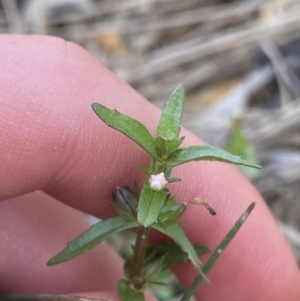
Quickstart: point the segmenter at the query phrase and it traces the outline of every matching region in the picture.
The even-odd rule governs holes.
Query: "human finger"
[[[88,228],[90,224],[84,214],[56,200],[42,192],[38,191],[0,202],[0,251],[2,255],[0,259],[1,272],[0,279],[2,293],[45,294],[64,294],[83,291],[116,291],[117,282],[122,276],[122,268],[123,262],[113,249],[105,243],[71,261],[55,266],[47,267],[47,262],[64,247],[66,243]]]
[[[58,199],[78,209],[101,216],[107,216],[112,214],[109,204],[109,193],[118,185],[128,184],[131,179],[142,181],[137,164],[150,161],[141,150],[121,135],[109,129],[94,116],[89,107],[91,102],[99,102],[140,120],[154,133],[159,117],[159,112],[125,84],[116,78],[83,51],[73,45],[56,40],[32,38],[30,51],[23,55],[22,51],[29,38],[22,38],[12,45],[11,40],[1,47],[6,49],[6,60],[1,63],[6,72],[1,81],[5,83],[1,98],[5,100],[3,117],[5,127],[10,133],[10,137],[4,139],[4,148],[1,152],[11,173],[2,176],[6,181],[5,190],[0,193],[5,196],[23,193],[41,188]],[[209,275],[214,284],[209,288],[203,288],[202,297],[208,299],[214,296],[216,300],[224,300],[224,293],[230,294],[230,300],[238,300],[241,296],[262,297],[266,300],[289,293],[292,298],[299,297],[298,283],[299,275],[294,259],[263,202],[251,185],[232,167],[219,163],[199,163],[178,168],[177,174],[184,180],[174,190],[180,199],[187,199],[198,196],[210,202],[222,214],[213,222],[197,210],[188,209],[185,216],[189,221],[184,227],[192,240],[208,243],[214,247],[223,234],[221,230],[229,227],[250,202],[257,201],[256,212],[243,229],[242,239],[236,238],[228,251],[222,257],[226,264],[221,261]],[[177,272],[182,281],[187,283],[194,275],[191,269],[187,268]],[[201,143],[197,138],[185,132],[187,144]],[[275,275],[281,275],[285,273],[285,277],[278,286]],[[22,81],[24,74],[30,69],[31,78]],[[243,279],[244,274],[243,263],[247,268],[247,277]],[[229,267],[234,278],[226,277]],[[253,286],[259,288],[264,287],[264,290],[253,290]],[[19,73],[15,74],[15,69],[21,65]],[[10,154],[10,159],[6,157],[9,150],[14,150]],[[98,205],[101,194],[101,210]],[[17,92],[11,88],[18,86]],[[33,166],[33,161],[39,164]],[[259,249],[260,256],[256,257]],[[17,106],[10,105],[17,102]]]

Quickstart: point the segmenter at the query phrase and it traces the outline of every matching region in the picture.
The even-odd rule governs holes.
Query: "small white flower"
[[[149,179],[150,187],[154,190],[160,191],[161,190],[165,187],[168,182],[165,177],[164,173],[162,173],[155,175],[151,175]]]

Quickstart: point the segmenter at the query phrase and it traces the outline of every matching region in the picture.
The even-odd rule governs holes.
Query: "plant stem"
[[[148,241],[149,237],[150,229],[149,227],[140,227],[137,237],[134,249],[133,257],[132,257],[130,269],[129,274],[131,279],[133,279],[133,277],[140,277],[142,276],[141,272],[143,267],[145,256],[148,245]]]

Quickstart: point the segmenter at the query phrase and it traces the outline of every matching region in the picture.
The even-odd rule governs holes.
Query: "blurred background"
[[[40,0],[0,0],[0,33],[36,34],[53,35],[78,43],[105,65],[160,108],[178,84],[183,84],[187,95],[183,124],[209,143],[222,147],[251,161],[255,161],[263,167],[262,171],[242,170],[264,197],[275,217],[281,230],[291,246],[300,264],[300,0],[294,0],[209,0]],[[118,242],[118,246],[122,249],[122,243]]]

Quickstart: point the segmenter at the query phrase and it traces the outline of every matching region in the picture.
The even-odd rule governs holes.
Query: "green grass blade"
[[[255,205],[255,202],[252,202],[246,210],[240,217],[218,246],[214,252],[210,257],[206,263],[203,268],[203,271],[206,275],[216,262],[222,253],[236,234],[241,227],[244,223],[253,209]],[[200,284],[203,280],[204,279],[203,275],[199,274],[194,280],[190,286],[185,292],[180,300],[181,301],[188,301],[194,294]]]
[[[98,222],[91,227],[76,238],[67,244],[67,247],[49,261],[47,264],[49,266],[55,265],[63,262],[68,261],[75,257],[80,255],[93,248],[106,239],[111,235],[124,230],[135,227],[139,226],[138,221],[126,221],[120,217],[114,217],[112,218]]]
[[[136,143],[142,148],[150,155],[158,160],[160,159],[156,151],[156,147],[157,147],[156,143],[154,139],[150,133],[144,125],[138,121],[128,116],[122,114],[115,110],[111,110],[100,104],[94,103],[92,107],[94,111],[102,121],[106,123],[110,127],[121,132]]]

